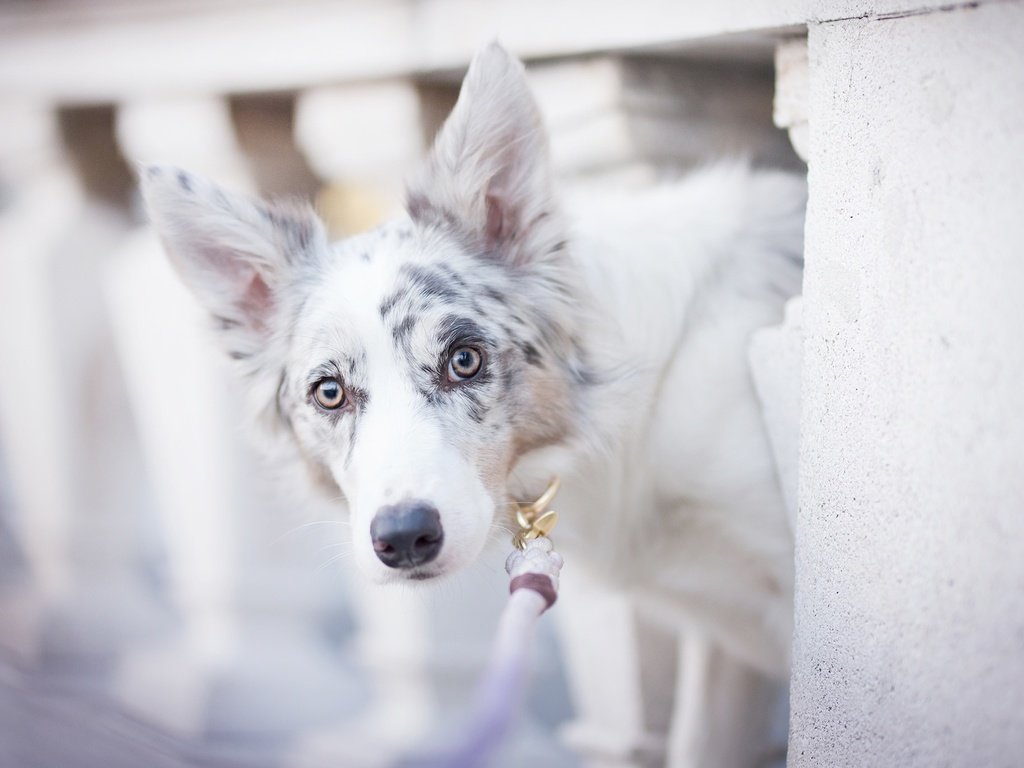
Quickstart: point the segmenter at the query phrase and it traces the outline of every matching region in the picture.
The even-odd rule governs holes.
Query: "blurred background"
[[[787,12],[767,4],[642,3],[636,8],[597,2],[474,2],[470,0],[280,0],[9,0],[0,3],[0,766],[371,766],[446,736],[464,719],[507,590],[500,550],[441,592],[364,593],[346,570],[344,509],[318,499],[262,461],[245,436],[238,390],[207,332],[205,319],[175,278],[141,212],[132,167],[142,161],[173,163],[255,195],[312,197],[337,238],[372,227],[400,207],[403,183],[456,99],[460,79],[474,50],[496,36],[526,62],[551,135],[553,162],[561,184],[580,193],[650,184],[716,158],[743,155],[760,164],[797,168],[806,130],[798,100],[777,103],[773,122],[776,51],[798,84],[803,49]],[[525,710],[502,754],[501,766],[578,764],[558,733],[577,720],[550,617],[544,619]],[[667,709],[643,727],[665,730]],[[623,702],[624,717],[634,717],[637,703]]]

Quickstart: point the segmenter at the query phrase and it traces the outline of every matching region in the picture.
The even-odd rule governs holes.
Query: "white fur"
[[[793,543],[746,360],[746,350],[751,331],[780,320],[783,299],[799,291],[800,271],[778,255],[802,253],[803,182],[781,173],[754,173],[739,164],[708,168],[676,184],[588,206],[573,217],[580,235],[573,253],[591,300],[586,347],[633,374],[606,393],[595,411],[595,433],[612,436],[601,453],[571,453],[556,447],[523,461],[517,475],[536,488],[552,463],[564,463],[569,474],[559,503],[581,556],[595,559],[616,582],[634,585],[644,596],[676,607],[682,621],[707,622],[720,642],[758,667],[780,675],[788,666]]]

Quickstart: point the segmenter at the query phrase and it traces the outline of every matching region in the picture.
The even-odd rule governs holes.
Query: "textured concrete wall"
[[[803,322],[805,330],[796,614],[790,760],[796,766],[1009,766],[1024,763],[1024,240],[1024,3],[994,3],[915,15],[810,25],[810,196]]]

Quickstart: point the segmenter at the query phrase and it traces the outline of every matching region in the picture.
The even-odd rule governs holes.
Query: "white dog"
[[[690,637],[687,669],[693,718],[677,718],[673,761],[722,768],[751,761],[751,753],[732,746],[744,715],[717,712],[745,693],[750,674],[785,675],[791,627],[792,540],[745,358],[750,333],[781,318],[783,303],[800,289],[805,192],[802,179],[735,165],[709,168],[677,184],[575,207],[553,194],[546,137],[521,64],[494,43],[473,60],[458,101],[425,166],[408,187],[408,217],[332,245],[311,209],[250,202],[177,169],[150,166],[143,174],[143,194],[176,268],[216,319],[267,432],[290,445],[320,481],[349,501],[356,561],[379,584],[433,579],[472,563],[494,531],[508,527],[508,501],[537,495],[554,473],[562,476],[560,546],[588,572],[636,596],[643,606]]]

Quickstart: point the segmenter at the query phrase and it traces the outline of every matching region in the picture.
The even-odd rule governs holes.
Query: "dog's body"
[[[613,582],[677,612],[685,623],[699,623],[737,654],[763,670],[778,673],[786,668],[790,633],[792,541],[745,354],[753,330],[779,321],[784,300],[798,291],[801,277],[803,184],[782,174],[755,173],[739,166],[719,166],[700,172],[681,182],[588,206],[572,219],[580,229],[571,249],[584,303],[581,345],[609,379],[596,387],[581,442],[601,436],[601,451],[571,441],[523,458],[514,475],[525,491],[542,487],[544,478],[557,467],[566,481],[557,503],[565,521],[559,541]]]
[[[742,662],[769,674],[782,674],[789,660],[792,541],[747,366],[746,348],[753,329],[779,321],[785,299],[799,291],[804,185],[794,178],[733,165],[709,168],[684,181],[630,196],[567,207],[551,193],[546,162],[546,141],[520,65],[495,45],[479,55],[427,166],[409,187],[409,218],[329,247],[320,224],[309,211],[251,204],[174,169],[150,168],[143,183],[150,210],[182,275],[218,319],[228,351],[241,363],[262,422],[336,492],[343,491],[351,509],[356,560],[376,582],[428,579],[462,567],[477,557],[489,536],[507,526],[507,501],[536,494],[553,474],[561,474],[559,544],[605,580],[638,596],[665,621],[702,633]]]

